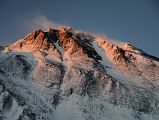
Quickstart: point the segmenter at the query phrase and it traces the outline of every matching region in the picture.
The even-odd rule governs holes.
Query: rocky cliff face
[[[159,59],[148,54],[132,45],[126,43],[120,44],[82,32],[77,32],[70,28],[63,28],[56,30],[51,28],[46,32],[41,30],[37,30],[28,35],[24,38],[7,47],[2,47],[0,54],[0,118],[6,120],[54,120],[72,119],[81,120],[103,120],[108,119],[113,120],[122,119],[135,119],[139,120],[152,119],[157,119],[159,114],[158,101],[158,93],[159,77],[158,73],[159,69]]]

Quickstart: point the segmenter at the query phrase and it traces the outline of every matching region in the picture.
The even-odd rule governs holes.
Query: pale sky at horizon
[[[65,24],[73,28],[98,34],[104,34],[110,38],[113,39],[130,43],[150,54],[159,57],[159,0],[25,0],[1,0],[0,3],[0,45],[7,45],[12,43],[24,37],[29,33],[33,31],[35,27],[32,27],[32,21],[38,19],[40,15],[48,20],[57,23],[61,24]]]

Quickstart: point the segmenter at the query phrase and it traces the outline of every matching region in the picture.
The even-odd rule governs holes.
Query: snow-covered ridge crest
[[[150,55],[138,48],[128,43],[122,43],[112,42],[111,40],[103,38],[104,37],[96,37],[97,44],[101,47],[107,57],[107,58],[113,65],[116,69],[117,70],[125,76],[134,81],[138,86],[142,86],[146,87],[150,89],[156,89],[155,86],[157,85],[156,82],[158,83],[159,77],[159,75],[156,73],[159,72],[159,58],[155,57]],[[155,83],[153,81],[154,79]]]

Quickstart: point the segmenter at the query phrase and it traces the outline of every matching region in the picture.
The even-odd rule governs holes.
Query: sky
[[[8,45],[24,37],[29,33],[40,27],[45,30],[44,22],[48,22],[52,24],[55,28],[64,25],[72,27],[72,28],[101,35],[104,35],[111,39],[130,43],[152,55],[159,57],[159,0],[1,0],[0,3],[0,45]]]

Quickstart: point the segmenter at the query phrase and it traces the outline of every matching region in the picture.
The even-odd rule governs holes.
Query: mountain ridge
[[[10,115],[16,120],[23,120],[27,119],[36,120],[51,120],[53,119],[58,120],[63,118],[59,115],[65,109],[73,108],[73,110],[65,111],[66,119],[79,119],[90,120],[97,119],[101,120],[110,118],[115,119],[112,114],[117,117],[118,113],[113,111],[120,109],[121,114],[120,119],[125,119],[125,116],[130,117],[135,120],[144,120],[147,115],[152,119],[157,119],[159,110],[158,102],[159,103],[158,95],[159,89],[159,77],[158,73],[159,69],[159,62],[158,58],[152,56],[130,44],[126,43],[119,44],[111,41],[110,40],[82,32],[78,32],[70,28],[60,28],[59,30],[50,28],[47,32],[45,32],[39,29],[31,33],[24,38],[14,43],[7,47],[2,47],[0,54],[0,84],[4,89],[0,98],[2,106],[0,109],[0,118],[8,120]],[[6,98],[4,97],[5,91],[10,93]],[[18,110],[17,114],[12,114],[16,111],[15,106]],[[128,113],[121,113],[125,110],[130,112]]]

